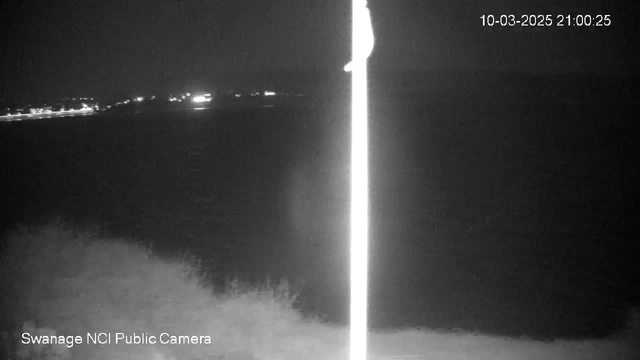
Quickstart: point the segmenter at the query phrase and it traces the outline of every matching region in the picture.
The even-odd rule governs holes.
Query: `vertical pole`
[[[350,259],[350,360],[367,360],[368,260],[368,229],[369,225],[368,212],[368,118],[367,77],[367,59],[373,47],[373,36],[370,19],[369,11],[366,6],[366,0],[352,0],[352,62],[346,66],[344,70],[352,72],[352,92],[351,97],[352,107],[351,172],[351,204]]]

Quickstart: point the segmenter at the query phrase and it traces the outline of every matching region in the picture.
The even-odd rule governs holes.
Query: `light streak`
[[[369,225],[368,212],[368,189],[369,185],[368,172],[368,134],[367,59],[373,50],[374,40],[370,15],[367,5],[366,0],[352,0],[352,61],[345,67],[345,71],[352,71],[352,133],[351,156],[351,199],[350,264],[350,360],[367,360],[367,350],[368,272],[368,229]]]

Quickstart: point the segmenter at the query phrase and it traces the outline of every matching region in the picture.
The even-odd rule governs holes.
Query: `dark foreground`
[[[169,360],[194,359],[231,359],[258,360],[278,359],[345,360],[349,358],[348,328],[303,317],[291,307],[296,297],[287,281],[247,285],[234,279],[222,288],[213,287],[200,277],[195,263],[188,258],[154,256],[148,249],[117,238],[103,237],[93,229],[89,232],[70,229],[59,221],[48,226],[22,229],[9,237],[0,264],[0,283],[5,292],[0,293],[0,319],[12,319],[15,326],[8,326],[5,320],[0,327],[0,357],[26,359],[125,359],[142,358]],[[430,359],[434,358],[492,360],[500,359],[581,360],[637,360],[640,349],[637,342],[640,331],[636,313],[636,322],[614,336],[604,339],[581,339],[546,341],[455,331],[435,331],[431,329],[369,331],[368,359],[377,360],[396,358]],[[53,345],[43,345],[43,337],[57,336]]]

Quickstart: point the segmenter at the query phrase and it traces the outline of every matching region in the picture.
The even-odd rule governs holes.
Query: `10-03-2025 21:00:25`
[[[520,15],[508,14],[495,15],[493,14],[484,14],[480,16],[482,27],[514,27],[518,26],[523,27],[609,27],[612,23],[611,16],[607,14],[598,14],[594,15],[586,14],[573,15],[569,14],[554,15],[548,14],[543,15],[527,14]]]

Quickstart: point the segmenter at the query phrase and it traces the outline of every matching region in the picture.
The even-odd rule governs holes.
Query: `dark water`
[[[374,96],[371,112],[371,204],[371,323],[375,326],[422,326],[434,328],[459,328],[504,334],[538,336],[602,336],[618,326],[624,303],[638,302],[637,242],[638,162],[635,153],[638,105],[538,103],[500,99],[490,102]],[[111,233],[152,242],[157,252],[169,254],[195,253],[212,277],[235,273],[258,279],[267,274],[307,280],[302,295],[304,310],[324,314],[333,321],[345,321],[347,313],[348,110],[344,101],[293,110],[280,108],[125,115],[106,115],[0,124],[0,148],[2,155],[2,230],[61,216],[72,222],[100,224]]]

